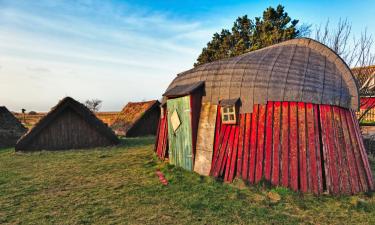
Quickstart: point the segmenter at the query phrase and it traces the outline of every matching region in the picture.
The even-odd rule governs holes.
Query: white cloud
[[[103,110],[120,110],[123,104],[127,102],[155,98],[159,98],[176,73],[191,68],[201,49],[206,43],[215,29],[206,26],[200,22],[178,20],[167,14],[134,8],[125,4],[115,7],[107,2],[81,2],[71,5],[64,1],[28,1],[19,3],[8,2],[7,7],[0,7],[0,61],[5,67],[0,70],[0,102],[15,110],[24,107],[39,111],[45,111],[56,104],[57,100],[67,95],[83,100],[93,97],[103,99]]]

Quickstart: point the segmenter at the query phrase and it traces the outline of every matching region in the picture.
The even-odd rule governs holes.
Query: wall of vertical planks
[[[358,123],[354,113],[347,109],[335,106],[296,102],[269,102],[265,105],[254,105],[254,113],[240,114],[237,125],[227,125],[221,123],[220,106],[217,106],[217,114],[213,133],[214,137],[212,160],[209,166],[211,176],[220,177],[226,182],[232,182],[236,176],[251,183],[256,183],[263,179],[274,185],[284,186],[296,191],[309,192],[319,195],[326,191],[332,194],[352,194],[373,190],[374,186],[370,167],[364,146],[362,141]],[[168,132],[165,109],[165,115],[160,119],[158,132],[156,141],[155,150],[159,158],[164,159],[168,154]],[[215,119],[211,119],[212,124]]]
[[[374,189],[373,180],[366,153],[361,139],[360,132],[355,116],[350,110],[334,106],[297,102],[269,102],[265,105],[254,105],[253,113],[240,115],[238,123],[234,125],[221,124],[221,120],[216,121],[214,150],[210,174],[215,177],[222,177],[225,182],[231,182],[236,177],[242,178],[250,183],[256,183],[264,179],[275,185],[284,186],[296,191],[311,192],[318,195],[326,191],[332,194],[352,194]],[[218,118],[220,118],[220,105],[218,111]]]
[[[167,114],[167,110],[165,109],[162,111],[164,112],[162,116],[160,117],[158,125],[157,133],[156,135],[155,148],[154,150],[159,158],[164,160],[168,155],[167,156],[168,144],[168,131]]]
[[[194,166],[194,171],[202,175],[208,176],[211,168],[212,161],[212,157],[214,146],[215,130],[216,120],[217,106],[210,103],[203,103],[201,108],[197,136],[196,150]]]

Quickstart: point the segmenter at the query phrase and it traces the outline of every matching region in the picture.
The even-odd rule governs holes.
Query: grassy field
[[[125,139],[121,146],[113,148],[56,152],[24,153],[15,153],[13,149],[0,149],[0,224],[256,224],[375,224],[375,196],[364,194],[351,197],[333,197],[327,196],[317,197],[295,193],[283,188],[271,188],[264,184],[253,187],[248,187],[238,180],[233,184],[226,184],[208,177],[202,177],[194,173],[190,173],[158,161],[153,154],[153,138]],[[169,182],[168,186],[162,186],[154,172],[161,168]],[[278,202],[275,197],[282,197]]]

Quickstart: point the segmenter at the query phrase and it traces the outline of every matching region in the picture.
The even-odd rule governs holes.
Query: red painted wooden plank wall
[[[164,110],[164,116],[162,117],[160,117],[159,121],[158,128],[156,136],[155,151],[157,155],[160,159],[164,159],[167,155],[168,143],[168,133],[167,120],[167,110]]]
[[[275,185],[285,186],[297,191],[319,194],[326,190],[333,194],[352,194],[362,191],[373,190],[374,186],[372,176],[367,157],[360,134],[359,126],[353,113],[349,110],[333,106],[291,102],[268,102],[267,105],[255,105],[253,113],[249,114],[241,114],[237,125],[224,125],[219,118],[216,125],[214,150],[211,171],[211,176],[221,177],[227,182],[231,182],[236,176],[252,183],[257,183],[263,178]],[[220,117],[220,107],[218,107],[218,118]]]

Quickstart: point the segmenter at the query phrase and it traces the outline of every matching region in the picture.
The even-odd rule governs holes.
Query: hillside
[[[54,152],[26,153],[15,153],[13,149],[0,149],[0,224],[256,224],[342,224],[343,220],[347,224],[375,224],[375,197],[369,194],[350,197],[340,197],[301,195],[282,188],[270,188],[265,184],[250,188],[237,180],[234,184],[226,184],[208,177],[204,177],[161,163],[153,156],[153,138],[139,138],[137,139],[125,139],[119,147],[101,149]],[[162,170],[169,182],[168,186],[163,186],[155,174],[157,168]]]

